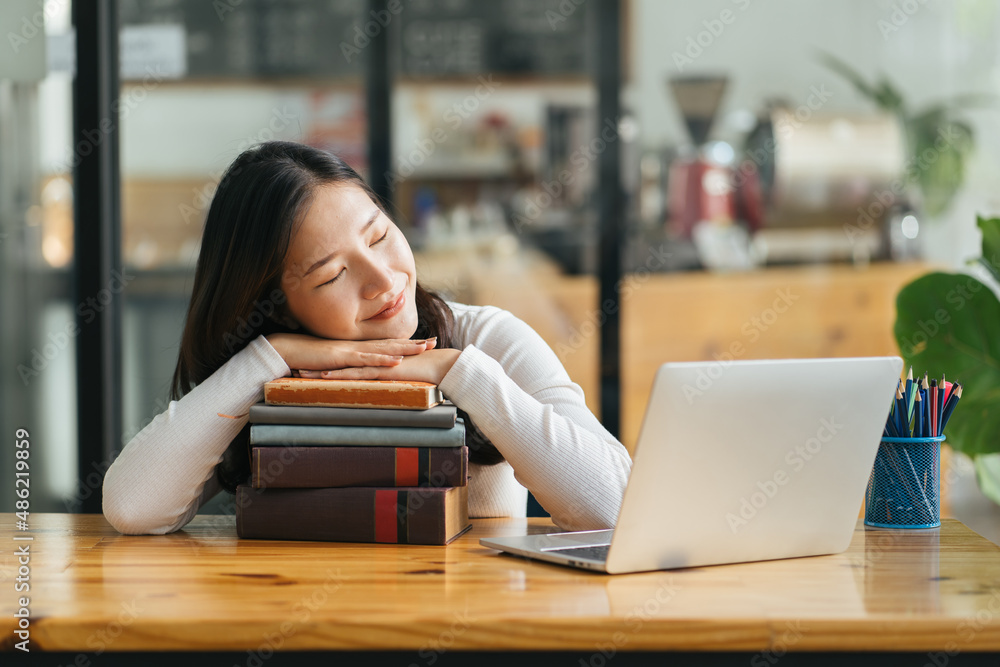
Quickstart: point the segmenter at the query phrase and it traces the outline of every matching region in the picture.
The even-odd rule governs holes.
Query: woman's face
[[[324,338],[343,340],[366,340],[390,338],[410,339],[417,327],[417,313],[414,300],[416,283],[414,259],[405,237],[361,187],[351,182],[320,186],[314,193],[311,204],[293,234],[283,267],[282,287],[287,299],[287,313],[309,333]]]

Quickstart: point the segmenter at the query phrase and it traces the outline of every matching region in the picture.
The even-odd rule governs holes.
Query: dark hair
[[[386,209],[375,193],[349,165],[331,153],[298,143],[271,141],[252,148],[240,154],[223,175],[209,208],[171,392],[173,399],[179,399],[259,336],[292,330],[281,318],[285,298],[280,286],[283,263],[289,247],[294,225],[310,202],[317,186],[347,182],[360,186],[382,210]],[[439,348],[453,347],[454,315],[441,297],[417,283],[415,300],[419,320],[414,338],[437,336]],[[218,470],[219,482],[231,492],[250,475],[248,425],[231,443]],[[463,411],[459,411],[465,422],[471,462],[489,465],[501,462],[503,457]]]

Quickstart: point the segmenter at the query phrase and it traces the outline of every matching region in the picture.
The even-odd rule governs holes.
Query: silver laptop
[[[657,371],[635,451],[633,467],[615,529],[481,539],[481,545],[522,556],[609,573],[622,573],[839,553],[849,545],[902,367],[900,357],[665,363]]]

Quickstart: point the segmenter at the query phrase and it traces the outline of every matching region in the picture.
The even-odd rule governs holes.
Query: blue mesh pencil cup
[[[865,525],[886,528],[935,528],[940,526],[940,444],[945,440],[945,436],[919,438],[882,437],[865,495]]]

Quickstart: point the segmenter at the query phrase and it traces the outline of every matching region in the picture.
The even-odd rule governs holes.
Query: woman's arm
[[[433,344],[422,340],[333,341],[300,334],[274,334],[267,338],[258,337],[180,400],[171,402],[165,412],[159,415],[129,442],[105,474],[103,509],[107,520],[121,532],[131,534],[161,534],[178,530],[191,520],[201,506],[220,490],[215,475],[215,469],[229,445],[246,423],[249,407],[263,398],[263,383],[290,374],[290,368],[353,367],[360,364],[396,365],[406,355],[418,355]]]
[[[587,407],[580,387],[572,382],[555,353],[531,327],[505,310],[489,307],[482,309],[465,324],[462,338],[468,343],[439,386],[456,405],[467,413],[510,463],[518,481],[529,489],[558,525],[571,531],[614,526],[632,465],[627,449],[602,426]]]
[[[434,349],[415,357],[406,357],[395,367],[359,367],[316,373],[317,377],[422,380],[437,383],[448,398],[467,413],[504,456],[513,469],[516,480],[531,491],[557,524],[569,531],[611,527],[616,522],[632,462],[625,447],[604,428],[586,406],[582,389],[572,382],[555,353],[531,327],[508,312],[494,307],[474,307],[449,303],[456,315],[456,338],[466,345],[462,350]],[[493,507],[506,506],[514,498],[504,495],[503,479],[482,467],[479,475],[492,478],[488,490],[482,489]]]
[[[215,478],[215,470],[229,444],[244,426],[249,407],[263,398],[263,383],[289,374],[289,367],[264,337],[258,337],[179,401],[174,401],[131,440],[106,472],[103,487],[103,508],[105,517],[120,532],[128,534],[161,534],[178,530],[193,518],[199,507],[219,490]],[[235,420],[220,415],[243,416]]]

